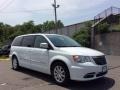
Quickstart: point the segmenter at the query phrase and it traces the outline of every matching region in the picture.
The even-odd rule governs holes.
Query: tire
[[[18,60],[16,56],[15,55],[12,59],[12,69],[15,70],[19,70],[20,66],[19,65]]]
[[[68,83],[66,82],[68,82],[70,78],[69,71],[67,67],[64,63],[60,62],[57,62],[52,65],[51,73],[53,78],[56,83],[60,85],[64,85]]]

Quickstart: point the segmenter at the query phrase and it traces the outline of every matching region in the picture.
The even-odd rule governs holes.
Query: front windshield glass
[[[46,35],[49,39],[54,45],[54,46],[59,47],[80,47],[81,45],[77,43],[77,42],[70,38],[65,36],[59,35]]]

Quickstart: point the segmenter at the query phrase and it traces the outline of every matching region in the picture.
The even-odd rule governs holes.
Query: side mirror
[[[40,48],[46,49],[50,48],[49,47],[47,43],[40,43]]]

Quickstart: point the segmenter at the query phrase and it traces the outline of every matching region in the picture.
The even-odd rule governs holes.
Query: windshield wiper
[[[71,46],[74,47],[82,47],[80,46]]]

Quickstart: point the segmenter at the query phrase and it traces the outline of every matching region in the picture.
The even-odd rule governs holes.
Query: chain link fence
[[[94,23],[101,21],[100,20],[105,18],[111,15],[119,15],[120,13],[120,8],[115,7],[111,7],[107,9],[100,13],[94,17]]]

